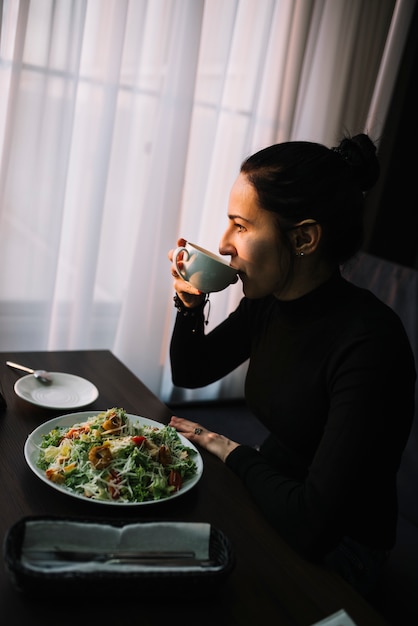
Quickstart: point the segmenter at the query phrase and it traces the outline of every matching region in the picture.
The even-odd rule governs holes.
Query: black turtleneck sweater
[[[318,559],[331,551],[344,535],[371,547],[390,549],[395,541],[397,514],[396,476],[412,423],[414,408],[415,367],[413,354],[401,321],[395,313],[368,291],[354,286],[338,275],[309,294],[292,301],[280,301],[272,296],[256,300],[242,299],[238,308],[222,323],[205,336],[202,309],[193,316],[178,313],[171,342],[171,359],[173,382],[178,386],[192,388],[204,386],[222,377],[249,358],[245,390],[247,403],[252,411],[271,433],[258,451],[242,444],[227,457],[225,464],[240,477],[263,513],[291,545],[308,558]]]

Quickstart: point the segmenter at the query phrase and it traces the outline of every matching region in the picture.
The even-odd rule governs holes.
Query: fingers
[[[202,292],[191,285],[191,284],[172,272],[173,279],[173,285],[174,289],[183,301],[187,300],[184,304],[194,304],[194,298],[199,295],[199,303],[201,299]],[[190,296],[194,297],[191,300],[190,300]]]
[[[210,432],[205,429],[198,423],[182,418],[176,416],[172,416],[169,425],[175,428],[179,432],[191,440],[197,440],[198,437],[205,433]]]
[[[171,274],[173,278],[173,286],[174,290],[180,298],[185,306],[189,308],[195,307],[201,302],[204,295],[201,291],[195,288],[188,282],[181,277],[178,272],[175,265],[173,263],[174,248],[168,251],[168,258],[172,263],[171,270]],[[179,238],[177,242],[179,246],[184,246],[188,242],[183,238]],[[181,268],[181,261],[179,256],[179,265]]]
[[[175,416],[172,416],[169,425],[174,427],[178,432],[197,445],[204,448],[216,456],[224,462],[229,454],[241,444],[233,441],[222,435],[206,429],[198,423]]]
[[[177,247],[182,247],[186,245],[188,241],[183,238],[179,238],[177,241]],[[168,253],[168,258],[172,263],[173,259],[173,254],[175,249],[173,248],[174,249],[170,249]]]
[[[201,291],[197,289],[190,283],[185,280],[179,275],[174,266],[172,266],[171,271],[173,279],[173,286],[174,290],[182,301],[186,307],[194,307],[200,304],[205,296]]]

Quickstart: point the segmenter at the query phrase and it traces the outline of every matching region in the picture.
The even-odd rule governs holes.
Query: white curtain
[[[167,253],[180,235],[215,251],[225,226],[229,190],[243,157],[271,143],[297,138],[334,144],[346,130],[352,133],[367,130],[377,137],[383,128],[415,0],[3,0],[0,45],[0,350],[110,349],[165,401],[179,396],[180,391],[172,388],[167,350],[174,318],[172,284]],[[223,381],[202,390],[183,394],[186,399],[241,395],[245,365]],[[209,329],[235,307],[242,295],[238,284],[212,297]]]

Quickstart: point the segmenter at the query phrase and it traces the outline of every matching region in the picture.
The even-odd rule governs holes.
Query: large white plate
[[[37,380],[32,374],[22,377],[15,383],[14,388],[17,395],[23,399],[31,403],[45,408],[60,409],[74,409],[84,407],[90,404],[96,400],[99,394],[98,388],[89,381],[83,378],[71,374],[56,372],[50,372],[53,379],[52,384],[46,385]]]
[[[83,412],[73,413],[54,418],[42,424],[33,431],[27,438],[24,448],[24,452],[25,458],[31,470],[44,482],[50,487],[75,498],[98,504],[103,504],[122,507],[125,506],[135,506],[151,504],[155,504],[159,502],[165,502],[181,495],[188,491],[197,484],[201,477],[203,470],[203,460],[197,448],[187,439],[183,435],[178,434],[183,444],[195,450],[196,454],[193,458],[197,467],[197,472],[192,478],[184,482],[181,488],[166,498],[160,500],[156,500],[141,502],[129,502],[105,501],[89,498],[71,491],[69,489],[51,481],[46,477],[44,471],[37,467],[37,461],[39,457],[39,448],[42,441],[42,437],[47,434],[53,429],[57,427],[69,427],[73,425],[84,421],[88,418],[104,411],[85,411]],[[127,414],[127,418],[133,423],[144,424],[159,428],[163,428],[163,424],[147,418],[130,414]]]

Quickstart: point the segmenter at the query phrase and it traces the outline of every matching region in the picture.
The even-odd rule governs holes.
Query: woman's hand
[[[195,288],[188,282],[181,278],[177,272],[175,265],[172,263],[171,272],[174,279],[173,284],[174,289],[186,308],[194,308],[203,302],[206,296],[199,290]],[[187,241],[181,237],[177,242],[178,247],[186,245]],[[171,262],[173,262],[173,257],[174,249],[171,249],[168,253],[168,257]],[[181,261],[178,262],[180,266]]]
[[[240,445],[222,435],[215,433],[204,428],[197,423],[177,416],[172,416],[169,425],[175,428],[181,434],[194,443],[207,450],[219,458],[224,462],[229,454]]]

